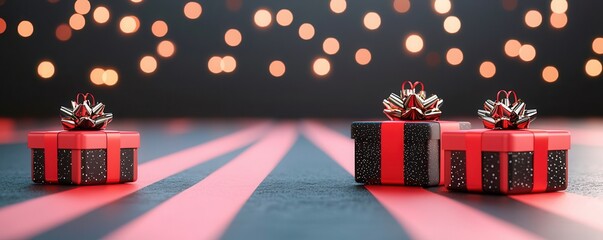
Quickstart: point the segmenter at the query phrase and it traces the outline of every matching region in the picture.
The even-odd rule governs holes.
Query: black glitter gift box
[[[370,121],[368,122],[353,122],[352,127],[352,137],[355,141],[355,179],[357,183],[374,184],[392,184],[414,186],[432,186],[443,185],[444,181],[443,163],[444,159],[441,154],[441,134],[446,131],[464,129],[469,129],[471,125],[467,122],[439,121]]]
[[[130,182],[136,181],[137,175],[137,152],[140,142],[138,132],[97,130],[99,131],[36,131],[28,133],[28,145],[32,153],[32,180],[36,183],[53,183],[83,185]]]

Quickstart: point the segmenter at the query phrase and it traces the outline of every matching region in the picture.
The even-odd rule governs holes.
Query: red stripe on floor
[[[255,124],[240,131],[157,159],[141,165],[138,170],[139,172],[138,181],[132,184],[85,186],[62,192],[33,199],[4,207],[0,209],[0,225],[3,229],[0,238],[5,239],[20,239],[29,238],[83,215],[102,206],[132,193],[163,179],[206,161],[248,145],[261,136],[271,124],[266,122]]]
[[[520,228],[457,202],[419,187],[379,186],[367,184],[366,188],[390,213],[409,234],[412,238],[419,239],[489,239],[494,238],[517,239],[539,239],[541,238]],[[309,121],[304,123],[303,132],[310,140],[353,176],[354,173],[354,145],[352,140],[316,122]]]
[[[294,124],[285,124],[276,128],[244,152],[216,171],[201,181],[109,235],[106,239],[215,239],[219,238],[254,191],[286,154],[293,145],[297,137],[297,132]]]

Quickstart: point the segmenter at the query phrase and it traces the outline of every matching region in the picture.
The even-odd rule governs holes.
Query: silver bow
[[[72,108],[62,107],[60,108],[61,118],[61,122],[65,130],[103,130],[112,120],[113,115],[110,113],[104,113],[105,105],[102,103],[96,103],[92,94],[88,93],[84,94],[80,93],[76,96],[76,101],[71,101]],[[83,99],[80,103],[80,95]]]
[[[407,81],[402,84],[400,95],[392,93],[388,98],[383,100],[383,105],[385,106],[384,113],[390,120],[438,120],[441,115],[440,107],[442,106],[443,102],[437,95],[433,95],[426,99],[426,94],[424,90],[424,85],[420,82],[411,83],[410,81]],[[418,84],[421,86],[421,91],[417,94],[415,90]],[[411,88],[405,88],[406,84],[408,84]]]
[[[478,110],[479,117],[481,118],[485,128],[494,129],[523,129],[528,128],[530,123],[536,118],[537,110],[535,109],[526,109],[526,104],[520,99],[518,99],[514,91],[508,91],[502,90],[497,93],[497,97],[496,101],[490,100],[486,100],[484,104],[484,110]],[[515,101],[511,104],[509,97],[512,93]],[[504,98],[500,99],[500,93],[504,93]]]

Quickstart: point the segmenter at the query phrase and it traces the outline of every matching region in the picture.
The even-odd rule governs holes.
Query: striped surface
[[[69,186],[33,185],[29,177],[29,153],[22,135],[29,129],[51,129],[54,123],[21,122],[3,119],[0,140],[0,239],[99,239],[152,239],[156,238],[201,239],[407,239],[603,239],[603,146],[600,142],[603,121],[539,120],[535,127],[568,129],[575,133],[570,154],[570,185],[566,192],[544,194],[505,196],[451,193],[442,188],[366,186],[356,184],[352,175],[354,171],[353,141],[349,136],[351,121],[302,121],[288,122],[263,120],[221,121],[201,121],[184,119],[161,121],[127,121],[112,126],[117,129],[137,130],[141,132],[139,180],[132,184],[75,187]]]

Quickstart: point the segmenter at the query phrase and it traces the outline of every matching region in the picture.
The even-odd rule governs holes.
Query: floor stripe
[[[178,239],[216,239],[221,235],[243,205],[263,180],[274,168],[294,144],[297,137],[297,132],[294,124],[288,123],[277,127],[257,143],[203,180],[140,217],[109,235],[106,239],[137,239],[141,238]]]
[[[106,204],[135,192],[160,180],[206,161],[235,150],[249,144],[258,138],[268,127],[270,123],[260,123],[221,138],[142,164],[139,168],[139,177],[137,182],[133,184],[104,185],[80,187],[70,190],[50,195],[7,206],[0,209],[0,225],[4,229],[0,237],[4,239],[22,239],[34,236],[80,216]]]
[[[423,188],[382,186],[371,185],[365,187],[385,207],[413,238],[420,239],[489,239],[493,237],[500,237],[508,239],[540,239],[540,237],[508,223],[442,196],[435,194]],[[307,137],[351,174],[354,174],[354,146],[352,140],[316,122],[308,122],[304,124],[303,132]]]

